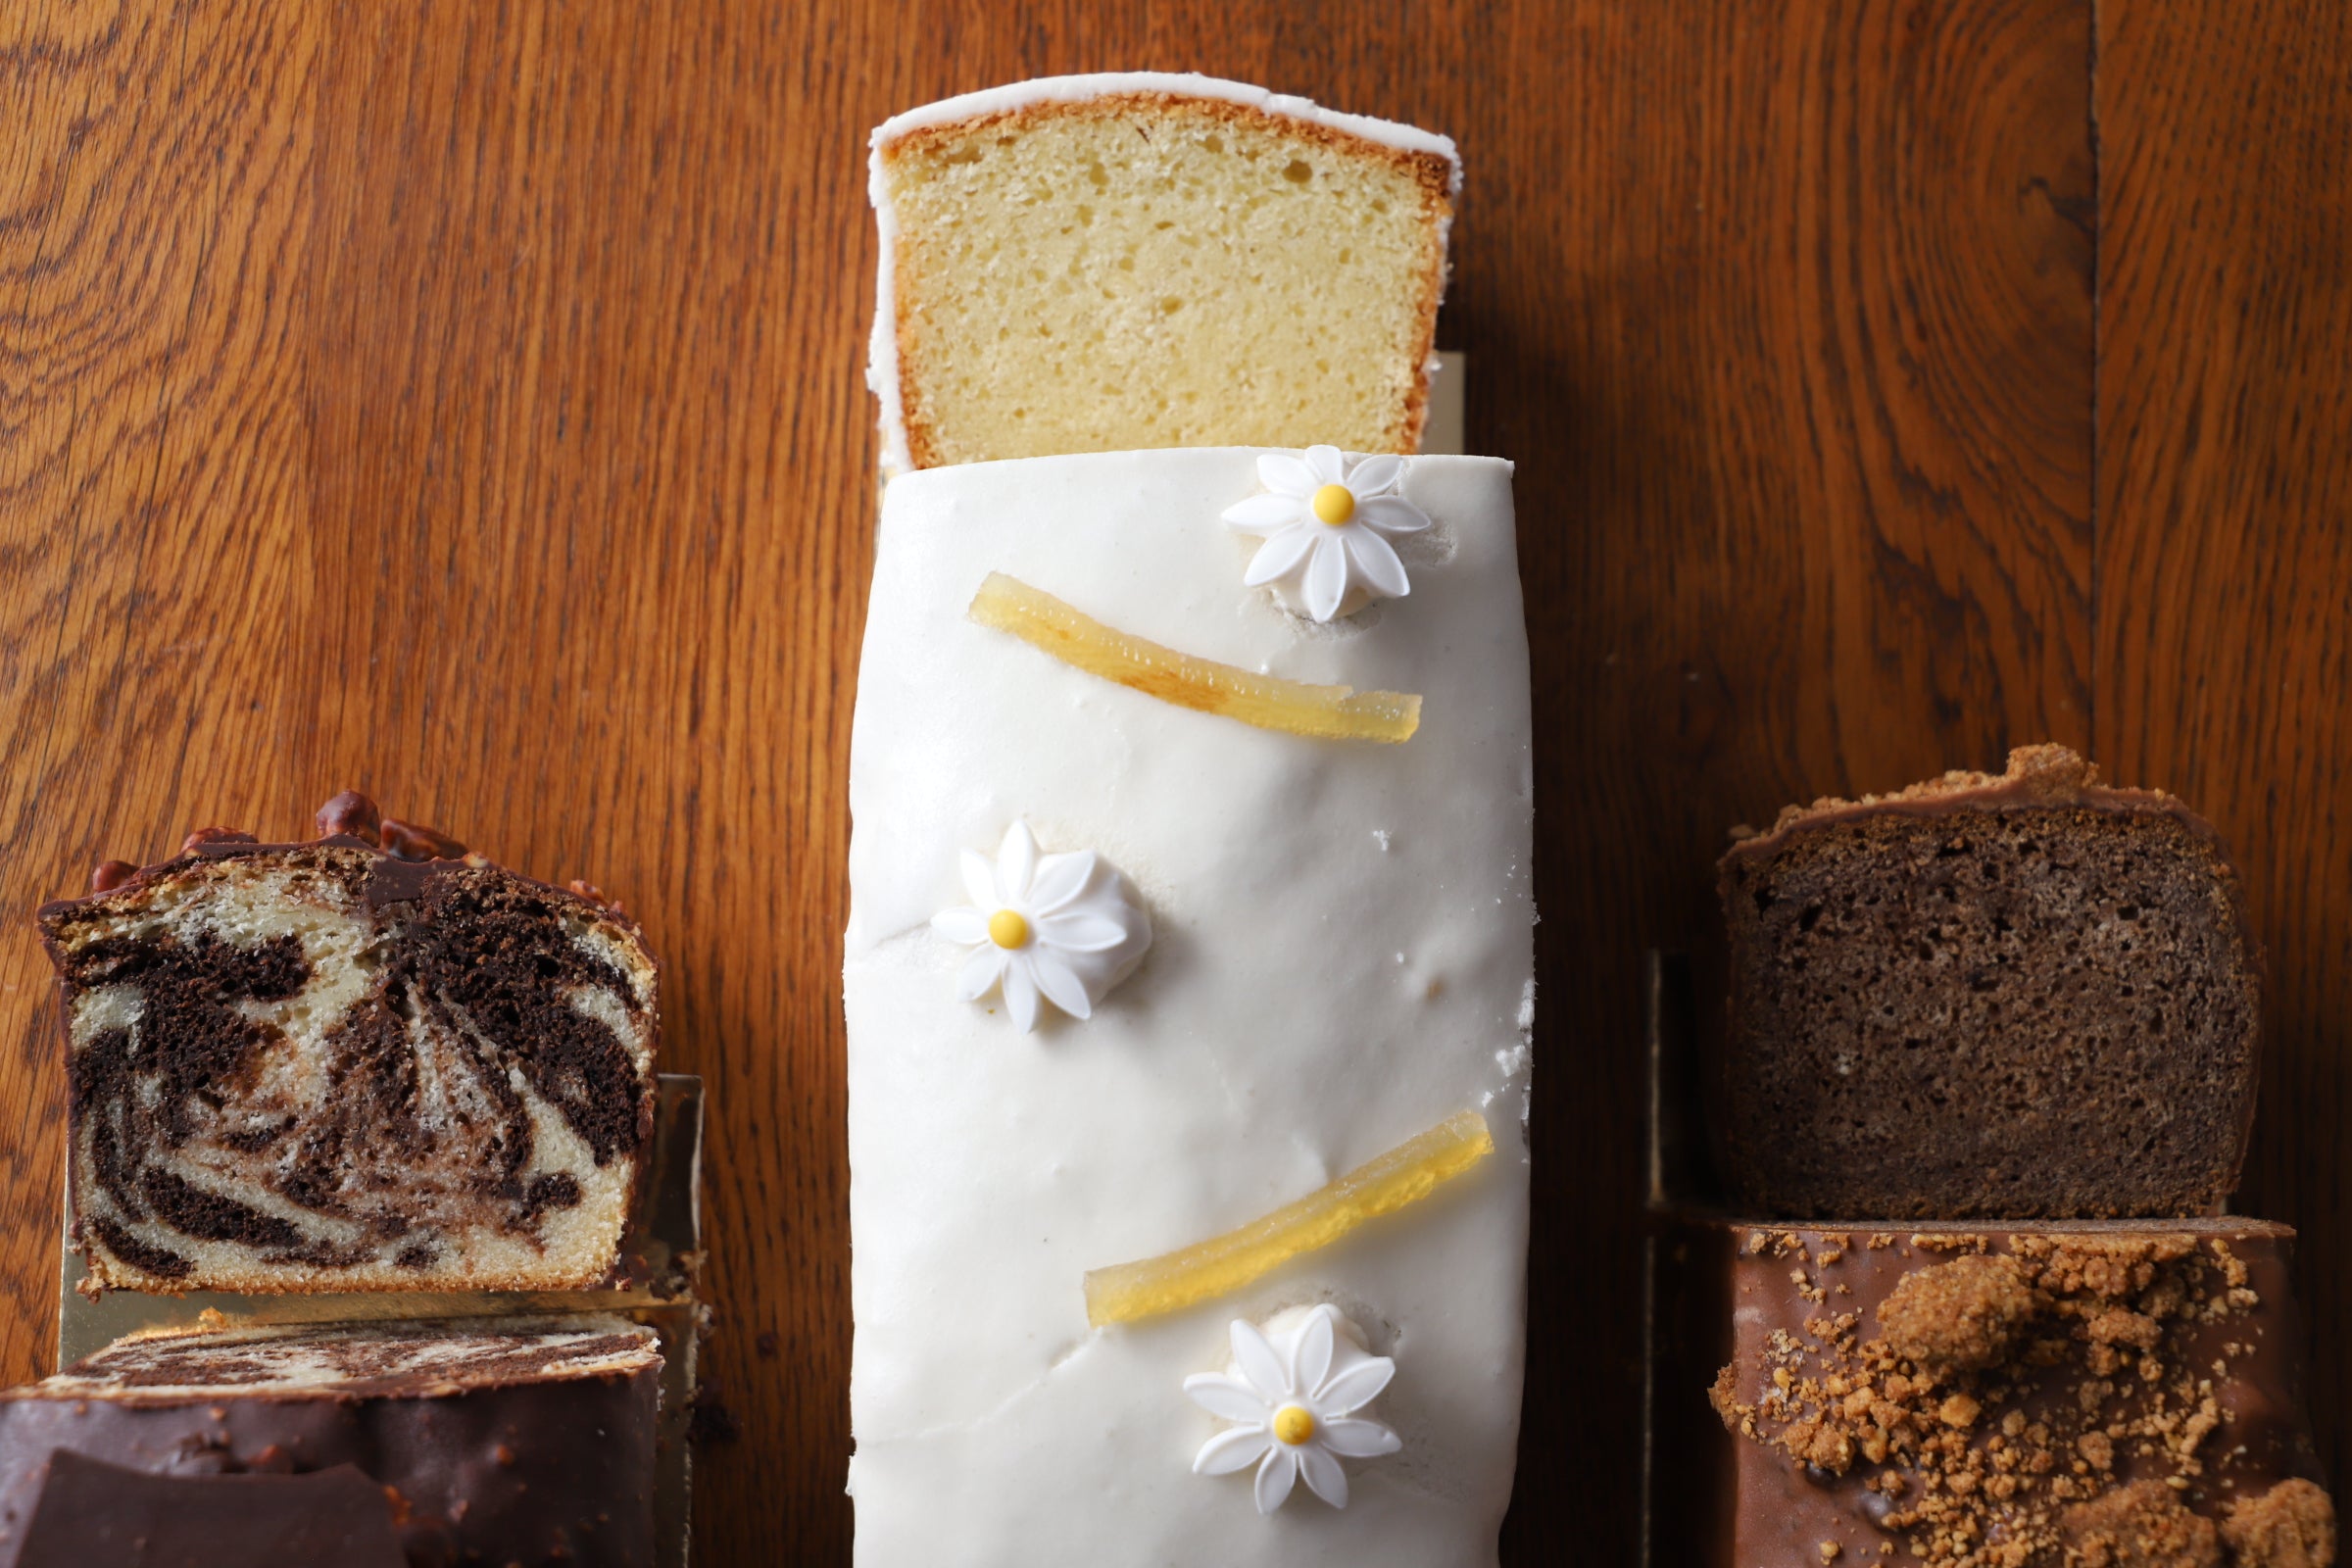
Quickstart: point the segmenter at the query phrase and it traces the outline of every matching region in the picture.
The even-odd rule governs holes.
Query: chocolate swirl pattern
[[[531,882],[476,857],[406,858],[367,842],[380,834],[371,809],[317,844],[264,847],[240,835],[197,834],[181,858],[132,875],[99,879],[109,890],[42,910],[41,922],[64,986],[68,1034],[74,1231],[96,1287],[298,1292],[366,1289],[561,1289],[593,1286],[612,1274],[653,1111],[656,968],[629,920],[595,898]],[[463,846],[385,821],[381,843],[422,857],[464,856]]]

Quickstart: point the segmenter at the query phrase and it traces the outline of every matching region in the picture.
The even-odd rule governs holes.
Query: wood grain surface
[[[2107,0],[2099,19],[2097,95],[2102,149],[2094,737],[2113,773],[2164,782],[2210,815],[2234,847],[2267,954],[2264,1076],[2248,1175],[2233,1207],[2299,1227],[2298,1286],[2313,1332],[2312,1404],[2318,1440],[2342,1498],[2352,1446],[2352,1171],[2343,1136],[2352,1115],[2352,9],[2328,0],[2254,6]]]
[[[1886,787],[2043,737],[2093,746],[2116,778],[2177,788],[2220,819],[2244,860],[2272,958],[2271,1066],[2247,1206],[2303,1225],[2324,1444],[2340,1486],[2352,1369],[2336,1332],[2352,1296],[2342,1154],[2352,995],[2352,420],[2344,11],[2325,0],[2247,10],[2229,1],[1317,0],[1239,10],[1217,3],[531,5],[23,2],[0,10],[0,1378],[37,1376],[52,1354],[62,1098],[53,1003],[25,915],[108,855],[153,858],[207,822],[287,834],[347,784],[540,876],[583,876],[625,898],[667,961],[667,1062],[710,1081],[713,1383],[742,1430],[701,1455],[697,1548],[704,1563],[846,1563],[848,1253],[839,1005],[847,736],[872,520],[872,410],[860,380],[873,245],[863,195],[863,132],[891,111],[955,91],[1055,71],[1193,67],[1450,131],[1470,166],[1442,344],[1471,353],[1470,445],[1517,459],[1538,712],[1541,1051],[1538,1176],[1527,1416],[1507,1562],[1627,1562],[1635,1536],[1642,950],[1717,950],[1709,866],[1730,826],[1822,792]]]

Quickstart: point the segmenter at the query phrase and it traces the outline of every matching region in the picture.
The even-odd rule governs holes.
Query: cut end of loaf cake
[[[257,1396],[296,1399],[419,1398],[579,1379],[625,1379],[660,1371],[662,1361],[656,1331],[615,1315],[590,1314],[571,1317],[520,1317],[161,1330],[125,1337],[40,1383],[0,1392],[0,1399],[97,1400],[151,1406]]]
[[[92,1290],[360,1291],[587,1289],[612,1278],[652,1126],[658,1024],[655,964],[632,921],[588,890],[564,891],[514,874],[431,832],[377,819],[367,804],[322,821],[330,836],[308,844],[261,845],[242,834],[198,833],[180,858],[140,871],[110,861],[90,898],[45,906],[39,920],[63,987],[68,1054],[71,1220]]]
[[[885,470],[1052,454],[1203,445],[1305,446],[1320,441],[1366,453],[1411,453],[1420,442],[1458,166],[1450,141],[1409,127],[1326,112],[1305,101],[1200,76],[1141,74],[1052,78],[952,100],[894,119],[874,133],[871,191],[884,243],[870,380],[882,404]]]
[[[1817,803],[1733,850],[1721,864],[1732,962],[1725,1140],[1740,1198],[1761,1211],[1790,1217],[2186,1216],[2215,1210],[2234,1185],[2251,1120],[2257,1073],[2258,975],[2233,871],[2214,829],[2166,794],[2100,787],[2089,764],[2061,747],[2021,749],[2005,775],[1956,774],[1888,797]]]

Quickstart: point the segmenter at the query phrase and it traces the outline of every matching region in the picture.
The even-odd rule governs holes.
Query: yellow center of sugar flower
[[[1329,482],[1314,491],[1310,499],[1310,508],[1316,517],[1327,525],[1340,526],[1349,521],[1356,509],[1356,499],[1346,485]]]
[[[991,941],[1001,948],[1009,950],[1022,948],[1028,944],[1031,935],[1029,923],[1022,914],[1011,908],[1001,908],[990,916],[987,929]]]
[[[1296,1446],[1311,1440],[1316,1433],[1316,1421],[1311,1412],[1298,1405],[1288,1405],[1278,1411],[1273,1422],[1273,1435],[1285,1445]]]

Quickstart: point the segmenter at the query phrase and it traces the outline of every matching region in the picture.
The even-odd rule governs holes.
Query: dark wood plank
[[[1452,130],[1472,169],[1445,341],[1473,353],[1472,443],[1518,459],[1538,684],[1544,1047],[1540,1165],[1523,1496],[1505,1538],[1510,1561],[1628,1560],[1637,1429],[1640,951],[1715,941],[1707,868],[1728,824],[1822,790],[1888,785],[2032,738],[2089,736],[2090,201],[2087,6],[2081,0],[1990,4],[1318,3],[1240,14],[1207,2],[1015,7],[804,5],[133,9],[94,24],[49,3],[1,24],[0,83],[36,134],[0,140],[0,322],[11,357],[0,389],[0,1027],[22,1044],[0,1066],[9,1172],[0,1376],[43,1370],[59,1148],[54,1021],[23,915],[104,854],[159,854],[196,820],[289,831],[331,789],[354,783],[540,875],[585,875],[626,898],[669,961],[670,1060],[713,1086],[711,1375],[745,1434],[703,1455],[699,1545],[706,1562],[846,1560],[847,1250],[838,999],[847,721],[870,536],[871,410],[858,379],[871,262],[861,138],[887,112],[956,90],[1055,71],[1188,65]]]
[[[2352,1177],[2342,1134],[2352,1106],[2352,381],[2344,370],[2352,309],[2352,12],[2328,0],[2264,5],[2101,0],[2097,90],[2101,159],[2096,743],[2112,776],[2166,785],[2200,806],[2228,834],[2245,877],[2269,967],[2262,1104],[2239,1209],[2299,1226],[2298,1279],[2314,1340],[2313,1410],[2336,1494],[2344,1495],[2352,1450],[2352,1364],[2342,1329],[2352,1317]]]
[[[1461,228],[1452,330],[1474,358],[1470,425],[1477,445],[1515,457],[1537,688],[1541,1044],[1537,1141],[1579,1157],[1539,1163],[1528,1421],[1510,1560],[1534,1563],[1568,1530],[1579,1561],[1630,1561],[1623,1455],[1634,1425],[1635,1261],[1641,952],[1649,945],[1694,952],[1711,977],[1721,943],[1711,867],[1731,826],[1825,792],[1888,787],[1955,765],[1997,762],[2010,743],[2087,739],[2091,289],[2088,10],[2072,2],[1993,5],[1593,5],[1526,12],[1458,122],[1477,184]],[[1713,1484],[1662,1454],[1666,1492]]]

